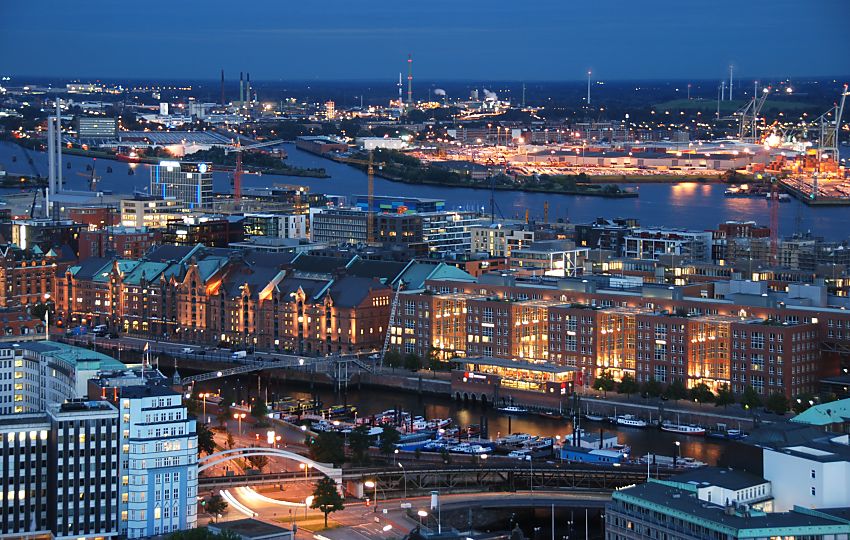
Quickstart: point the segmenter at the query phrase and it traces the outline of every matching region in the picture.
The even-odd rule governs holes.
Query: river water
[[[542,218],[544,202],[549,201],[551,221],[562,219],[575,223],[587,222],[598,217],[637,217],[643,225],[661,225],[694,229],[709,229],[726,220],[754,220],[765,225],[769,224],[768,202],[760,198],[728,198],[723,195],[724,185],[687,182],[678,184],[644,184],[633,186],[641,195],[637,198],[617,199],[510,191],[496,191],[495,199],[500,212],[505,218],[523,217],[528,208],[532,217]],[[281,183],[305,185],[315,192],[348,196],[366,193],[367,182],[365,174],[358,170],[297,149],[291,144],[285,144],[289,165],[325,168],[330,177],[325,179],[249,174],[243,176],[243,186],[260,187]],[[794,200],[780,207],[780,228],[783,235],[808,231],[831,240],[842,240],[848,237],[846,226],[850,221],[850,207],[812,208]],[[489,209],[490,192],[486,189],[460,188],[404,184],[376,178],[375,193],[381,195],[400,195],[439,198],[445,199],[449,208]],[[134,189],[142,190],[149,185],[149,165],[133,165],[135,175],[127,175],[129,164],[100,159],[96,166],[98,175],[102,176],[100,188],[118,193],[131,193]],[[21,148],[11,143],[0,143],[0,166],[11,173],[33,173]],[[93,163],[89,157],[64,156],[64,163],[71,163],[71,169],[62,169],[69,189],[87,189],[86,165]],[[230,174],[217,171],[214,175],[214,188],[218,191],[230,191]],[[46,153],[30,152],[38,174],[46,175],[47,163]],[[106,167],[112,167],[113,173],[106,173]]]
[[[390,409],[403,410],[431,419],[438,418],[453,418],[454,426],[463,428],[473,424],[482,425],[484,419],[489,429],[489,437],[493,438],[519,432],[546,437],[565,436],[573,431],[568,421],[531,415],[510,416],[492,408],[484,408],[477,404],[458,402],[449,398],[403,392],[393,392],[381,389],[350,389],[345,393],[337,393],[332,389],[318,385],[311,390],[307,384],[275,379],[270,382],[264,375],[261,383],[264,397],[268,384],[268,400],[272,401],[287,396],[303,399],[319,399],[324,407],[336,404],[352,404],[358,407],[358,416],[370,416]],[[588,422],[581,427],[590,431],[617,431],[621,443],[631,445],[633,457],[654,453],[671,456],[676,452],[676,441],[680,443],[680,455],[694,458],[709,464],[716,464],[728,443],[717,439],[684,436],[649,428],[631,428]],[[257,395],[257,376],[244,375],[197,384],[200,391],[210,391],[233,396],[236,401],[247,400]]]

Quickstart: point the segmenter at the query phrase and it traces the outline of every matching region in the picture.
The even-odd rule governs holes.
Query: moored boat
[[[695,425],[690,425],[667,422],[663,422],[660,427],[663,431],[688,435],[701,436],[706,434],[705,428]]]
[[[616,425],[628,427],[643,428],[647,427],[647,422],[631,414],[626,414],[622,415],[614,416],[614,422]]]

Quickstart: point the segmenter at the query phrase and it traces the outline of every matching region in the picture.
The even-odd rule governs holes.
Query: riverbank
[[[413,185],[423,185],[456,188],[491,189],[497,191],[518,191],[530,193],[540,193],[611,198],[635,198],[639,196],[637,192],[620,188],[610,184],[604,185],[582,182],[577,184],[573,187],[549,187],[524,184],[516,185],[510,185],[494,183],[490,184],[488,180],[478,181],[447,172],[442,179],[416,178],[411,178],[398,174],[392,174],[386,169],[379,166],[374,172],[375,176],[391,181]],[[346,157],[334,155],[321,155],[321,157],[340,163],[351,166],[364,172],[365,167],[360,160],[356,161]],[[424,172],[428,168],[420,166],[419,170]]]
[[[759,423],[781,421],[783,417],[759,411],[748,411],[736,406],[716,407],[712,404],[698,404],[687,401],[667,401],[657,398],[646,398],[616,394],[603,395],[594,392],[580,394],[580,411],[570,411],[574,400],[566,395],[558,408],[543,407],[519,394],[512,396],[512,404],[529,409],[529,416],[569,418],[573,412],[581,414],[590,413],[606,417],[625,414],[631,414],[652,424],[667,421],[675,423],[694,423],[713,430],[734,429],[749,430]],[[451,373],[423,371],[412,372],[401,369],[384,368],[380,372],[355,374],[347,384],[340,385],[324,373],[303,371],[299,369],[280,369],[264,371],[269,377],[282,383],[292,382],[312,390],[316,388],[330,388],[337,392],[368,389],[387,390],[421,396],[430,396],[467,403],[478,403],[468,398],[464,399],[452,386]],[[227,362],[219,363],[208,361],[181,360],[178,369],[205,372],[220,366],[233,366]],[[482,407],[494,406],[481,400]]]

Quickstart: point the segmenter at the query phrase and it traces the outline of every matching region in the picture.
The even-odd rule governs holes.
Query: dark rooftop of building
[[[671,481],[682,483],[691,484],[697,487],[710,485],[717,486],[735,491],[754,486],[763,484],[767,482],[764,478],[758,476],[744,471],[717,467],[705,467],[699,469],[678,474],[670,478]]]
[[[754,511],[747,515],[740,512],[730,514],[726,513],[724,507],[698,499],[695,492],[674,487],[654,481],[642,484],[615,492],[613,496],[614,500],[623,499],[642,505],[648,503],[661,511],[688,522],[708,522],[714,527],[730,528],[736,531],[738,537],[745,536],[740,531],[756,529],[762,530],[771,529],[769,537],[778,532],[789,532],[793,529],[807,527],[826,527],[831,526],[846,527],[844,520],[800,511],[765,513]]]
[[[249,518],[237,520],[220,522],[214,524],[210,524],[209,529],[217,531],[229,531],[238,535],[244,539],[260,539],[288,533],[290,530],[273,524],[254,519]]]

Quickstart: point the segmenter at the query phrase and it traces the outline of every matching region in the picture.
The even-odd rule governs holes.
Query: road
[[[290,492],[287,486],[287,492],[271,489],[260,491],[249,488],[237,488],[230,490],[228,495],[239,503],[229,510],[224,519],[240,519],[245,516],[236,508],[240,506],[252,513],[259,519],[277,522],[290,527],[293,522],[299,524],[298,538],[312,539],[317,531],[324,537],[334,540],[356,539],[388,539],[399,538],[407,534],[418,525],[418,521],[409,517],[403,505],[409,504],[412,511],[417,512],[421,510],[430,513],[430,496],[422,496],[381,500],[377,508],[362,501],[346,501],[345,510],[331,514],[330,521],[337,527],[321,531],[321,512],[305,508],[302,492]],[[466,506],[473,500],[476,505],[493,507],[501,505],[518,506],[547,506],[551,504],[561,505],[590,500],[601,504],[610,500],[610,493],[590,491],[575,492],[512,492],[449,494],[440,496],[440,503],[445,510]]]

